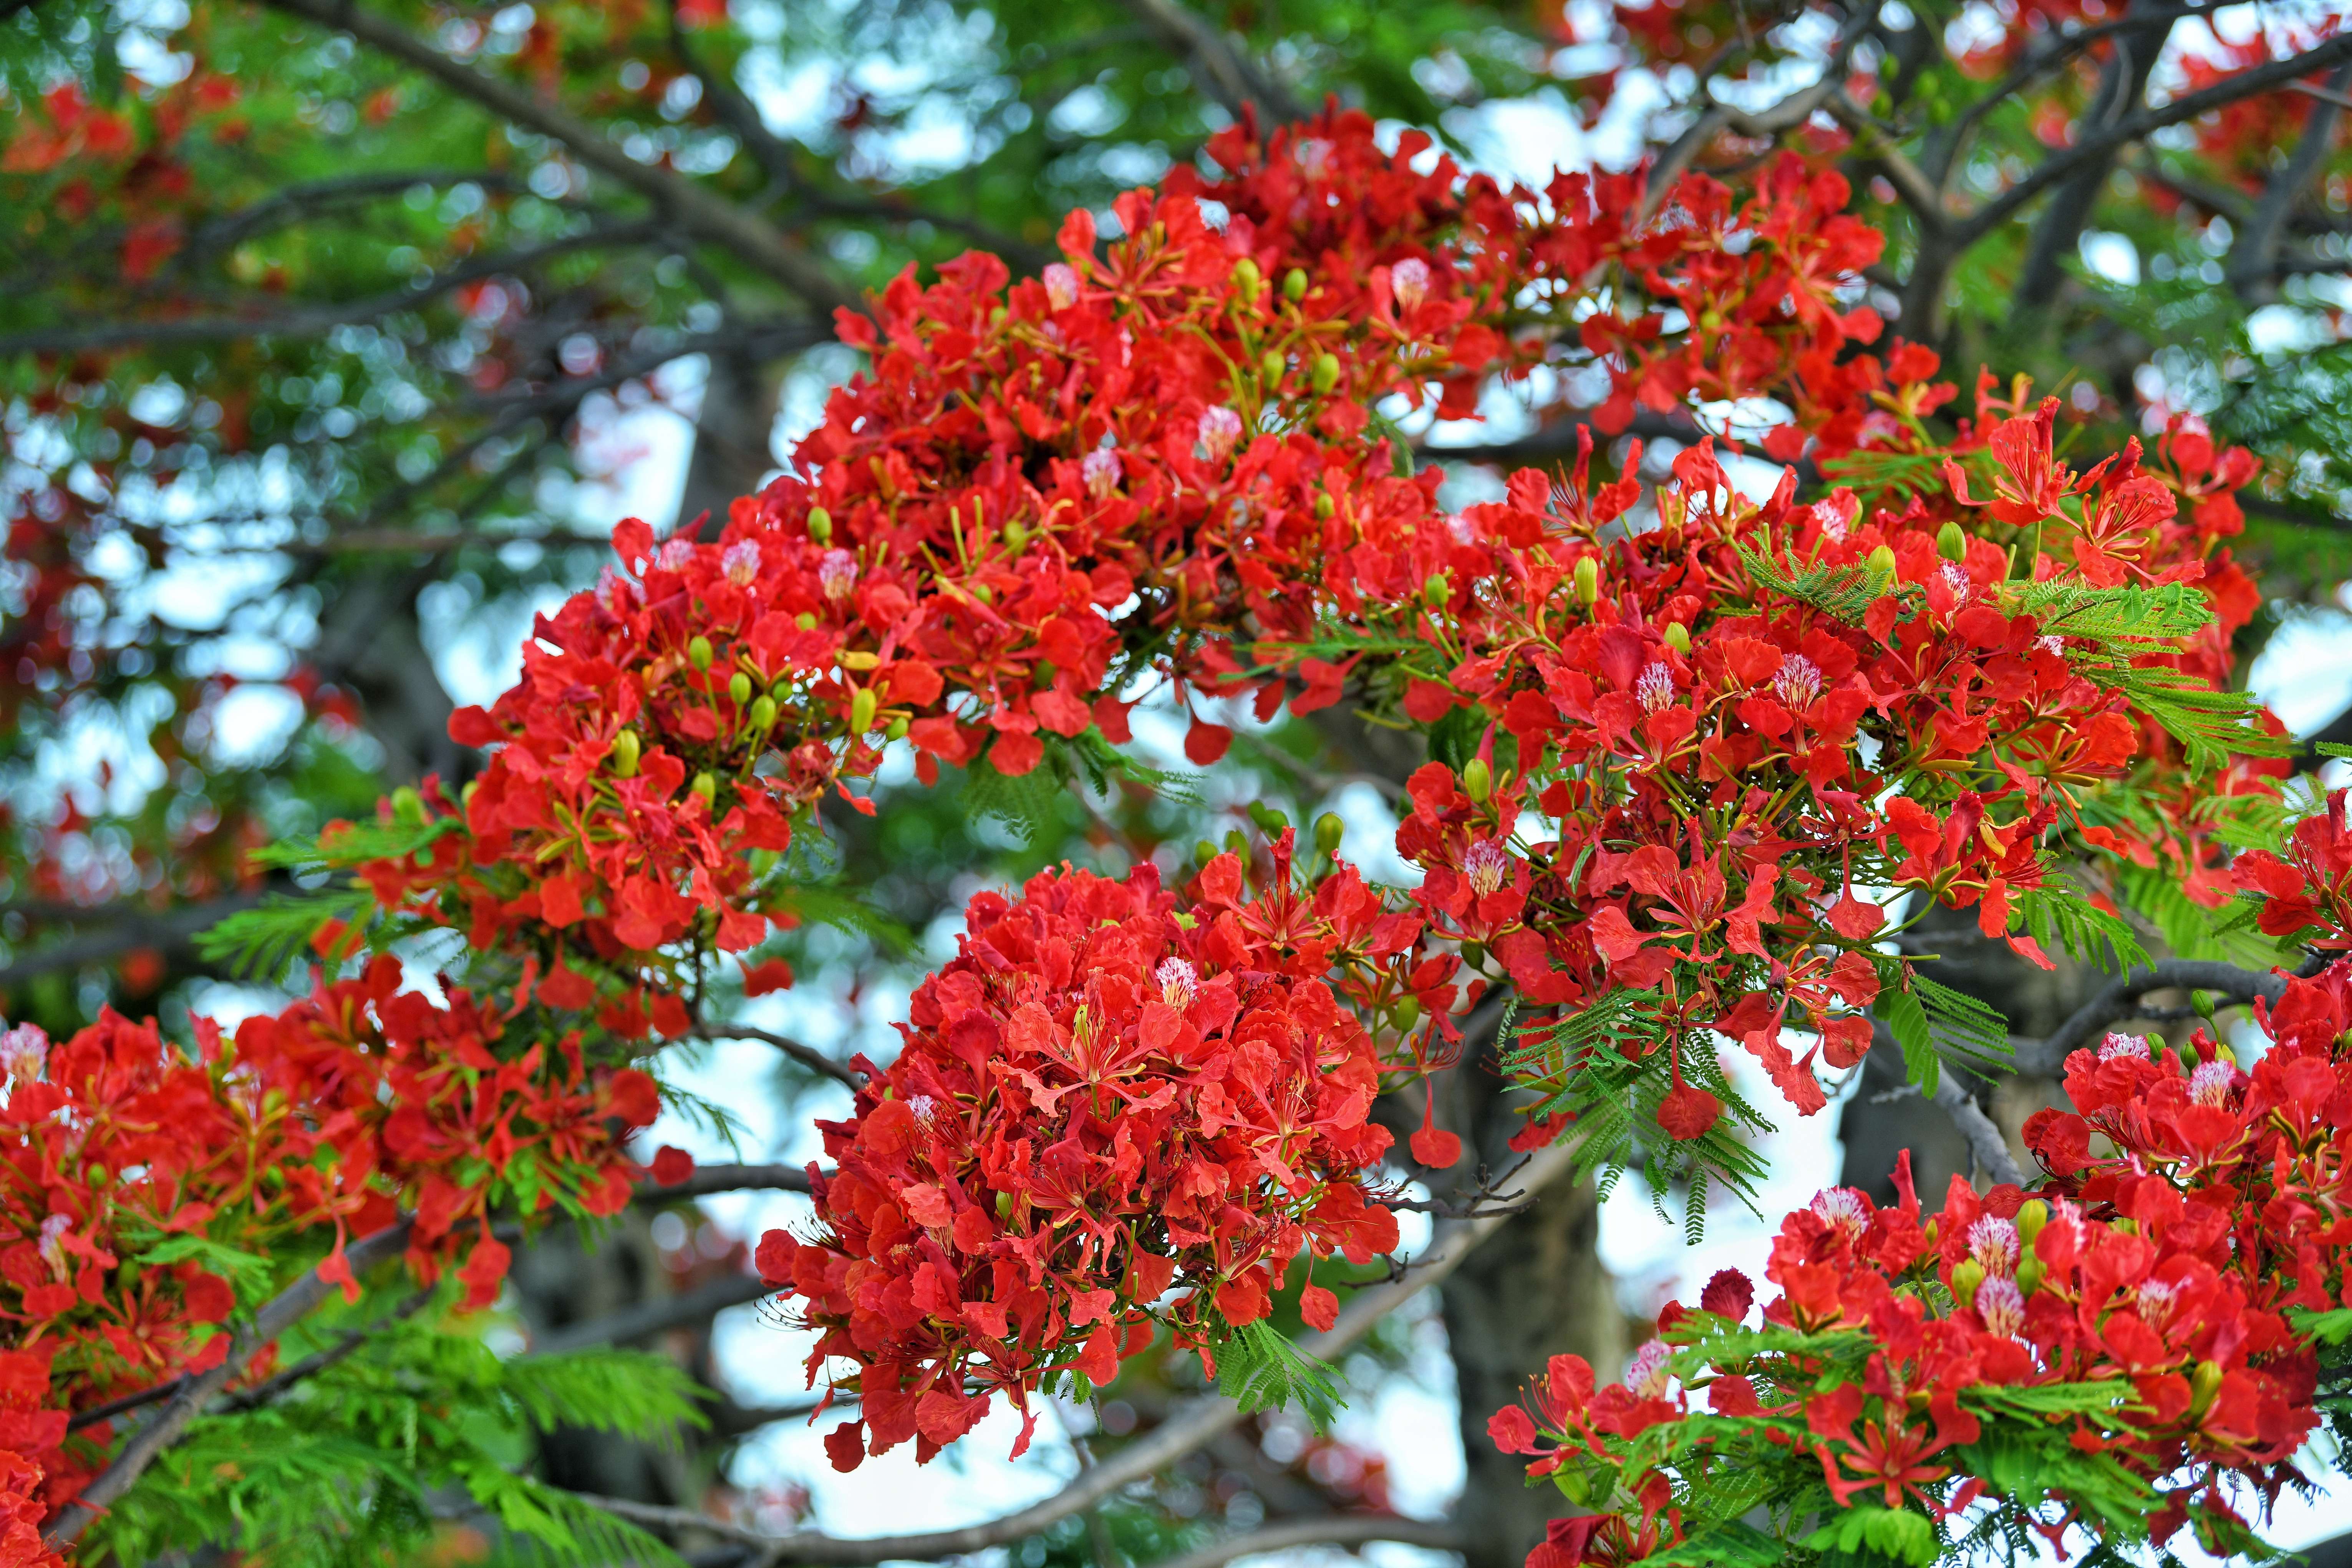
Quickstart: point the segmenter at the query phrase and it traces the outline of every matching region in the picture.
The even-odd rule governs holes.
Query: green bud
[[[1344,822],[1336,813],[1327,812],[1318,816],[1315,824],[1315,839],[1318,849],[1325,855],[1335,855],[1339,848],[1344,834]]]
[[[753,683],[747,673],[739,670],[730,678],[728,689],[730,699],[739,708],[750,702],[753,693]]]
[[[467,782],[459,791],[459,799],[462,806],[469,807],[471,801],[478,787],[478,780]]]
[[[1691,648],[1691,639],[1687,627],[1680,623],[1668,623],[1664,633],[1664,640],[1669,647],[1677,653],[1687,656]]]
[[[1286,814],[1259,801],[1250,801],[1244,808],[1254,824],[1269,837],[1276,837],[1290,825]]]
[[[821,506],[812,508],[807,517],[807,526],[809,536],[813,541],[821,544],[830,542],[833,531],[833,523],[828,510]]]
[[[1957,563],[1964,561],[1967,553],[1968,537],[1956,521],[1947,521],[1938,530],[1937,539],[1937,553],[1945,560]]]
[[[908,716],[902,714],[893,719],[886,730],[886,738],[892,742],[902,740],[909,732],[910,721]]]
[[[693,793],[702,798],[707,805],[715,803],[717,782],[713,774],[706,770],[697,773],[690,786]]]
[[[992,605],[993,598],[993,591],[987,584],[975,584],[970,591],[974,600],[982,605]]]
[[[623,729],[614,738],[609,753],[615,776],[625,778],[636,776],[641,752],[641,740],[632,729]]]
[[[1951,1289],[1956,1300],[1964,1307],[1972,1305],[1975,1293],[1982,1282],[1986,1272],[1981,1264],[1971,1258],[1963,1261],[1954,1268],[1951,1278]]]
[[[1483,970],[1486,960],[1486,950],[1484,944],[1476,942],[1465,942],[1461,944],[1460,952],[1464,962],[1474,970]]]
[[[1203,838],[1195,843],[1192,855],[1197,866],[1204,867],[1216,858],[1219,851],[1217,846],[1209,839]]]
[[[1303,269],[1293,268],[1286,273],[1283,282],[1283,291],[1286,300],[1294,304],[1302,300],[1308,288],[1308,278]]]
[[[1473,758],[1464,764],[1460,776],[1465,792],[1474,803],[1483,805],[1492,794],[1493,779],[1491,765],[1483,758]]]
[[[1029,531],[1026,526],[1017,520],[1006,522],[1002,531],[1002,538],[1006,545],[1016,550],[1024,545],[1029,536]]]
[[[2210,1023],[2213,1018],[2216,1006],[2216,997],[2212,993],[2202,990],[2191,990],[2189,997],[2190,1005],[2197,1015]]]
[[[2028,1200],[2021,1205],[2013,1222],[2021,1242],[2029,1248],[2048,1222],[2051,1211],[2045,1200],[2036,1198]]]
[[[795,617],[795,626],[802,630],[813,630],[819,623],[819,618],[815,613],[803,611]]]
[[[1013,1200],[1012,1193],[1000,1191],[994,1194],[994,1207],[997,1217],[1001,1220],[1008,1218],[1013,1207]]]
[[[2223,1370],[2217,1363],[2208,1360],[2200,1360],[2192,1369],[2189,1379],[2191,1391],[2190,1412],[2192,1419],[2200,1417],[2211,1405],[2223,1378]]]
[[[1883,579],[1891,579],[1896,573],[1898,564],[1896,557],[1891,547],[1883,543],[1872,549],[1865,560],[1866,568],[1873,574]]]
[[[1261,357],[1260,373],[1262,380],[1270,386],[1279,384],[1286,370],[1286,360],[1278,351],[1269,350]]]
[[[1234,283],[1246,303],[1255,304],[1263,289],[1264,280],[1262,273],[1253,258],[1244,257],[1234,267],[1231,276]]]
[[[1451,597],[1451,588],[1444,573],[1433,573],[1426,578],[1423,586],[1423,597],[1426,605],[1433,608],[1443,606]]]
[[[2037,1289],[2046,1274],[2046,1268],[2038,1258],[2029,1256],[2021,1261],[2016,1273],[2016,1282],[2021,1293],[2030,1296]]]
[[[991,326],[994,327],[1002,324],[1008,313],[1005,307],[999,305],[991,310],[988,320]]]
[[[777,704],[772,697],[763,694],[751,703],[747,718],[752,730],[764,731],[774,724],[777,715]]]
[[[1318,395],[1327,395],[1335,388],[1339,378],[1341,367],[1336,353],[1325,353],[1315,360],[1311,374],[1311,383],[1314,392]]]
[[[1399,1029],[1408,1031],[1416,1026],[1422,1016],[1422,1007],[1418,998],[1410,994],[1398,1001],[1393,1009],[1393,1016]]]
[[[853,697],[850,713],[851,733],[861,736],[869,732],[873,726],[878,705],[877,694],[870,688],[858,689]]]
[[[1597,558],[1588,555],[1579,560],[1574,572],[1575,591],[1580,603],[1588,607],[1595,604],[1599,595],[1599,567]]]
[[[1233,829],[1226,834],[1223,843],[1224,849],[1234,854],[1246,864],[1250,858],[1250,847],[1248,840],[1239,829]]]
[[[714,660],[714,648],[707,637],[698,634],[689,639],[687,650],[688,661],[698,672],[709,672]]]
[[[1318,492],[1314,502],[1315,516],[1319,520],[1327,520],[1336,512],[1336,500],[1327,492]]]
[[[399,823],[411,826],[422,825],[427,818],[422,797],[413,786],[401,785],[393,792],[390,798],[394,820]]]

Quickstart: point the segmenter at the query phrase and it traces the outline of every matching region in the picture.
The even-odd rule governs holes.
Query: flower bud
[[[2014,1224],[2021,1241],[2029,1249],[2050,1218],[2049,1206],[2044,1200],[2033,1198],[2022,1204],[2014,1218]]]
[[[1883,543],[1872,549],[1865,559],[1865,566],[1872,574],[1883,579],[1890,579],[1895,574],[1898,565],[1896,556],[1890,546]]]
[[[1394,1005],[1393,1013],[1397,1026],[1402,1030],[1409,1031],[1416,1026],[1422,1016],[1422,1005],[1417,996],[1408,994]]]
[[[1474,970],[1483,970],[1486,960],[1486,950],[1484,944],[1476,942],[1465,942],[1461,944],[1460,952],[1464,963]]]
[[[1588,555],[1579,560],[1574,572],[1575,591],[1579,602],[1588,607],[1595,604],[1599,595],[1599,565],[1596,558]]]
[[[1976,1292],[1985,1278],[1986,1270],[1981,1264],[1971,1258],[1963,1261],[1954,1268],[1951,1277],[1951,1289],[1956,1300],[1964,1307],[1972,1305]]]
[[[872,729],[878,705],[877,694],[870,688],[863,688],[856,690],[852,699],[850,713],[851,732],[855,735],[863,736]]]
[[[763,731],[772,726],[777,717],[777,705],[772,697],[763,694],[751,703],[747,718],[752,730]]]
[[[688,661],[698,672],[707,672],[711,668],[715,657],[712,644],[707,637],[698,634],[689,639],[687,650]]]
[[[1008,1191],[998,1191],[994,1196],[994,1206],[997,1216],[1000,1220],[1008,1219],[1013,1204],[1013,1195]]]
[[[1302,300],[1308,288],[1308,278],[1303,269],[1293,268],[1286,273],[1283,282],[1283,291],[1286,300],[1294,304]]]
[[[1269,385],[1276,385],[1282,381],[1286,366],[1286,360],[1278,351],[1268,350],[1262,356],[1259,368],[1262,380]]]
[[[886,730],[886,737],[888,741],[895,742],[904,739],[910,730],[910,721],[907,715],[902,714],[893,719]]]
[[[1965,561],[1969,538],[1956,521],[1946,521],[1937,531],[1937,553],[1945,560],[1958,563]]]
[[[623,729],[614,737],[609,752],[614,775],[621,778],[633,777],[636,775],[641,752],[641,740],[632,729]]]
[[[1263,275],[1254,258],[1245,256],[1234,264],[1231,276],[1233,282],[1245,302],[1254,305],[1263,289]]]
[[[1318,492],[1314,502],[1315,516],[1319,520],[1327,520],[1336,512],[1336,500],[1327,492]]]
[[[740,708],[751,702],[753,691],[753,684],[747,673],[739,670],[730,678],[728,689],[730,699]]]
[[[2208,1360],[2200,1360],[2191,1370],[2189,1380],[2191,1395],[2189,1408],[2192,1419],[2200,1419],[2211,1405],[2223,1378],[2223,1370],[2217,1363]]]
[[[1029,531],[1026,526],[1017,520],[1007,522],[1002,531],[1002,538],[1006,545],[1016,550],[1024,547],[1029,536]]]
[[[1492,794],[1493,777],[1490,764],[1484,758],[1474,758],[1465,763],[1461,773],[1461,781],[1465,792],[1475,804],[1484,804]]]
[[[423,825],[427,818],[422,797],[413,786],[402,785],[395,789],[390,796],[394,820],[404,825],[415,826]]]
[[[832,520],[828,510],[821,506],[812,508],[807,517],[807,527],[809,537],[817,543],[823,544],[830,542],[833,531]]]
[[[1315,825],[1315,839],[1318,849],[1325,855],[1337,854],[1344,835],[1344,822],[1336,813],[1327,812],[1318,816]]]
[[[812,630],[819,624],[819,617],[813,612],[802,612],[795,618],[795,626],[802,630]]]
[[[1678,654],[1687,656],[1691,648],[1691,638],[1687,628],[1682,623],[1668,623],[1664,633],[1664,639],[1667,646]]]
[[[717,782],[713,774],[706,770],[697,773],[690,786],[693,793],[702,798],[707,805],[715,803]]]
[[[994,597],[992,589],[985,583],[973,584],[970,591],[973,598],[982,605],[992,605]]]
[[[1319,355],[1314,363],[1311,376],[1311,384],[1316,395],[1327,395],[1335,388],[1339,378],[1341,366],[1336,354],[1326,353]]]
[[[2046,1268],[2037,1257],[2027,1256],[2018,1266],[2015,1278],[2019,1289],[2023,1295],[2032,1296],[2046,1275]]]
[[[1219,852],[1216,845],[1204,837],[1195,843],[1192,855],[1197,866],[1204,867],[1215,858]]]
[[[1451,596],[1450,586],[1444,573],[1431,574],[1423,585],[1423,596],[1425,604],[1433,608],[1446,604]]]

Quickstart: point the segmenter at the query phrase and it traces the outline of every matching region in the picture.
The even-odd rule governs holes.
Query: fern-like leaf
[[[1219,1390],[1249,1412],[1288,1407],[1295,1402],[1300,1413],[1319,1431],[1328,1430],[1345,1403],[1339,1370],[1313,1356],[1263,1319],[1239,1328],[1216,1349]]]

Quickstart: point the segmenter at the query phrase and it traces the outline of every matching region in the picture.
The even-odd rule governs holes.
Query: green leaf
[[[207,961],[224,966],[236,978],[275,980],[299,961],[319,931],[334,920],[362,925],[375,907],[372,890],[363,883],[351,883],[308,894],[270,894],[257,907],[232,914],[194,936],[195,949]]]
[[[2130,923],[2091,903],[2074,888],[2063,882],[2015,890],[2013,910],[2021,926],[2046,946],[2055,945],[2078,960],[2103,970],[2124,973],[2150,961]]]
[[[1849,1509],[1838,1514],[1803,1541],[1805,1546],[1822,1552],[1835,1551],[1851,1555],[1874,1554],[1927,1568],[1935,1563],[1942,1550],[1934,1526],[1926,1516],[1910,1510],[1867,1506]]]
[[[1757,586],[1799,601],[1848,624],[1859,625],[1869,607],[1888,591],[1894,579],[1866,566],[1785,568],[1767,554],[1741,543],[1735,546],[1749,580]]]
[[[1328,1431],[1345,1403],[1339,1370],[1308,1353],[1263,1318],[1239,1328],[1215,1349],[1219,1391],[1250,1412],[1288,1407],[1295,1401],[1300,1412],[1318,1431]]]

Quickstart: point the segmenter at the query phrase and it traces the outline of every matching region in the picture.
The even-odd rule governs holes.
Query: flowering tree
[[[2327,369],[2137,339],[2084,345],[2095,379],[2042,396],[2024,370],[2098,298],[2063,265],[2125,173],[2153,260],[2207,252],[2242,303],[2280,310],[2279,279],[2327,271],[2331,163],[2349,46],[2325,14],[2200,48],[2182,15],[1802,13],[1773,22],[1659,5],[1559,23],[1697,98],[1642,163],[1518,188],[1337,103],[1303,118],[1278,72],[1187,11],[1136,8],[1233,112],[1190,162],[1060,224],[1034,268],[972,249],[858,299],[727,181],[740,153],[790,187],[793,163],[718,70],[697,73],[727,155],[622,144],[521,82],[648,19],[536,14],[511,57],[458,16],[436,44],[383,14],[281,2],[533,137],[558,172],[584,168],[705,247],[814,309],[864,361],[777,477],[667,533],[623,521],[597,581],[537,619],[508,693],[447,716],[446,766],[299,841],[257,847],[216,815],[162,858],[188,893],[262,867],[294,883],[212,930],[214,959],[316,960],[308,995],[183,1043],[119,1015],[6,1037],[8,1547],[24,1560],[215,1548],[329,1555],[427,1552],[439,1518],[479,1521],[512,1549],[609,1561],[698,1531],[773,1563],[940,1556],[1020,1539],[1084,1511],[1274,1405],[1330,1415],[1333,1359],[1507,1228],[1511,1199],[1630,1169],[1691,1217],[1755,1190],[1757,1132],[1813,1117],[1881,1046],[1971,1151],[1932,1215],[1903,1163],[1891,1206],[1839,1187],[1782,1222],[1768,1284],[1721,1275],[1618,1370],[1560,1354],[1486,1426],[1557,1520],[1529,1560],[1935,1558],[1973,1545],[2247,1549],[2326,1405],[2352,1315],[2338,1191],[2351,838],[2237,677],[2263,596],[2248,567],[2324,574],[2325,550],[2249,532],[2248,515],[2328,516]],[[674,1365],[620,1352],[493,1357],[470,1326],[531,1244],[667,1198],[752,1184],[805,1190],[812,1220],[755,1238],[749,1289],[814,1335],[807,1371],[839,1469],[908,1444],[928,1461],[1001,1405],[1022,1420],[1184,1358],[1216,1384],[1045,1503],[969,1531],[852,1541],[566,1489],[512,1462],[520,1435],[561,1423],[650,1434],[702,1417]],[[1121,864],[1054,866],[968,902],[954,959],[916,986],[889,1062],[786,1049],[855,1093],[805,1171],[710,1169],[635,1140],[661,1111],[664,1045],[747,1031],[719,1004],[790,986],[814,839],[909,806],[888,765],[1016,816],[1066,793],[1139,800],[1175,785],[1130,733],[1143,700],[1181,714],[1189,766],[1227,768],[1240,731],[1297,714],[1362,751],[1397,735],[1395,849],[1418,879],[1384,888],[1339,857],[1344,825],[1260,809],[1222,847],[1117,834]],[[31,327],[10,349],[51,356],[184,337],[202,299],[212,188],[190,175],[253,137],[233,66],[194,69],[123,117],[60,80],[10,144],[10,173],[83,224],[118,203],[135,321]],[[17,564],[20,722],[34,735],[130,679],[146,636],[100,636],[110,541],[161,535],[163,447],[98,442],[124,362],[47,360],[22,426]],[[1945,912],[2024,964],[2117,972],[2043,1038],[1936,973]],[[70,814],[34,833],[29,880],[163,852]],[[1284,1542],[1464,1537],[1369,1511],[1209,1543],[1198,1562]],[[2069,1102],[2004,1139],[1979,1086],[2011,1071],[2063,1076]],[[1484,1065],[1509,1125],[1472,1152],[1436,1094]],[[1437,437],[1515,391],[1538,414],[1524,437],[1444,449]],[[2193,988],[2206,1024],[2179,1042],[2109,1031]],[[1450,497],[1415,444],[1494,467],[1486,490]],[[1991,279],[2013,284],[2014,344],[1967,312]],[[666,26],[678,59],[725,18],[681,6]],[[186,735],[224,691],[187,688],[160,733]],[[1431,1244],[1400,1259],[1399,1208],[1438,1210]],[[1953,370],[1977,349],[2024,366],[2009,380]],[[70,54],[69,22],[22,23]]]

